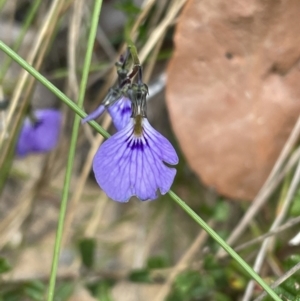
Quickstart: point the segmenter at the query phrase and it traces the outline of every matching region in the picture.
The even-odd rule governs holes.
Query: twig
[[[148,63],[144,69],[144,76],[145,82],[147,82],[149,81],[154,68],[156,63],[157,57],[158,55],[164,40],[165,36],[166,33],[164,32],[158,41],[152,52],[152,54]]]
[[[169,9],[166,16],[162,21],[156,28],[152,33],[143,48],[139,53],[140,61],[143,62],[146,58],[150,51],[154,48],[155,44],[156,44],[167,29],[172,23],[183,6],[185,4],[186,0],[178,0],[173,2],[173,4]]]
[[[275,176],[279,171],[282,167],[284,163],[291,151],[297,140],[299,136],[300,130],[300,117],[299,117],[287,141],[268,178],[263,186],[253,201],[253,202],[239,223],[230,236],[227,240],[227,244],[231,245],[236,241],[245,230],[248,225],[259,210],[266,202],[268,198],[273,191],[277,185],[274,185],[274,180]],[[224,251],[220,250],[218,254],[220,256],[224,255]]]
[[[279,234],[279,233],[284,231],[299,223],[300,223],[300,217],[297,217],[290,220],[285,224],[273,231],[269,231],[269,232],[254,239],[238,246],[235,248],[233,249],[238,252],[247,248],[250,246],[251,246],[262,241],[268,237]]]
[[[286,215],[293,199],[295,193],[300,180],[300,162],[299,162],[295,173],[290,186],[283,204],[283,206],[280,212],[274,221],[272,225],[270,230],[273,231],[277,229],[282,222]],[[261,268],[268,248],[270,240],[270,238],[267,238],[263,243],[260,249],[258,254],[253,268],[255,272],[259,273],[259,272]],[[251,280],[248,284],[243,300],[243,301],[247,301],[251,298],[254,287],[254,282]]]
[[[75,0],[73,3],[73,9],[72,14],[70,19],[68,35],[68,45],[67,49],[68,53],[67,57],[68,59],[68,90],[71,91],[71,96],[77,99],[79,90],[79,86],[76,74],[76,50],[80,33],[81,23],[82,19],[82,15],[84,0]]]

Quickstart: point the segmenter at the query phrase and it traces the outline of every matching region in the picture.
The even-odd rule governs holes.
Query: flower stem
[[[140,62],[138,57],[136,47],[132,44],[134,43],[130,42],[128,44],[128,48],[130,52],[133,62],[134,66],[140,66]]]
[[[132,58],[133,64],[133,68],[132,73],[128,76],[131,78],[133,78],[136,74],[138,71],[138,67],[140,67],[141,66],[140,61],[138,56],[136,47],[135,46],[130,37],[129,28],[130,27],[126,26],[125,31],[125,37],[128,48],[129,51]]]
[[[62,197],[58,223],[55,242],[51,272],[49,284],[48,297],[47,301],[52,301],[54,296],[56,277],[58,266],[63,230],[64,223],[68,199],[71,178],[76,145],[77,141],[78,132],[80,123],[80,116],[76,115],[73,126],[71,139],[65,176]],[[102,5],[102,0],[95,0],[95,3],[93,13],[86,54],[84,62],[83,71],[80,87],[78,101],[78,106],[80,109],[83,105],[86,87],[92,55],[94,43],[95,38],[98,24],[98,20],[100,13]]]
[[[231,256],[235,259],[254,280],[276,301],[282,301],[272,289],[262,280],[260,276],[256,274],[250,266],[211,228],[182,200],[177,196],[174,192],[170,191],[169,194],[172,199],[191,217]],[[74,103],[63,93],[18,55],[1,41],[0,42],[0,49],[8,55],[22,67],[27,71],[51,91],[67,105],[78,115],[81,117],[87,117],[86,113],[83,112],[81,108]],[[109,138],[109,134],[98,124],[94,121],[89,121],[90,125],[105,138]]]
[[[131,73],[127,76],[131,79],[133,79],[139,71],[141,68],[140,62],[138,57],[136,47],[131,43],[133,42],[129,42],[128,49],[131,55],[133,62],[133,67]]]
[[[268,293],[270,297],[277,301],[283,301],[279,297],[263,280],[236,252],[211,228],[204,221],[179,197],[172,191],[170,190],[168,193],[171,198],[192,218],[220,245],[229,255],[239,263],[242,267],[250,276],[254,280]]]

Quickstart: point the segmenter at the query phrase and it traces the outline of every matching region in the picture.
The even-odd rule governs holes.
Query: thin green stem
[[[211,228],[191,209],[187,204],[172,191],[170,190],[168,193],[171,198],[192,218],[219,244],[231,257],[237,261],[250,276],[254,280],[268,293],[270,297],[277,301],[282,301],[278,296],[262,279],[236,252]]]
[[[80,122],[80,116],[76,115],[74,121],[70,145],[70,146],[63,189],[61,204],[57,229],[54,249],[52,265],[50,279],[49,284],[48,297],[47,301],[52,301],[54,296],[56,277],[58,267],[59,257],[61,247],[61,243],[63,234],[63,229],[64,223],[68,200],[69,191],[71,179],[76,146],[78,133]],[[95,38],[98,24],[98,20],[100,13],[102,5],[102,0],[95,0],[95,4],[93,12],[90,32],[88,41],[87,50],[84,62],[83,72],[79,92],[78,102],[78,106],[80,109],[83,105],[86,87],[92,55],[94,43]]]
[[[130,32],[130,28],[129,23],[128,23],[125,28],[125,39],[129,50],[132,57],[133,63],[135,66],[139,66],[140,64],[140,63],[136,48],[132,40],[131,41]]]
[[[133,65],[133,68],[130,74],[128,75],[130,79],[133,79],[136,75],[140,69],[141,67],[140,61],[138,56],[136,47],[135,46],[130,37],[129,28],[128,23],[127,26],[125,28],[125,38],[132,61]]]
[[[228,244],[213,230],[183,201],[177,196],[174,192],[170,191],[169,194],[172,199],[191,217],[222,247],[223,247],[226,252],[235,259],[256,282],[276,301],[282,301],[276,294],[253,270]],[[2,50],[39,81],[44,85],[51,91],[67,105],[78,115],[81,117],[85,117],[87,113],[85,113],[63,93],[58,89],[44,77],[13,51],[0,40],[0,49]],[[99,125],[95,122],[91,120],[90,124],[96,131],[100,133],[103,137],[108,138],[109,134]]]
[[[12,49],[16,52],[18,51],[25,35],[28,29],[31,24],[36,13],[42,1],[43,0],[34,0],[36,1],[32,4],[30,9],[27,15],[19,35],[15,41],[12,47]],[[8,69],[12,61],[11,58],[7,57],[3,63],[2,66],[0,73],[0,84],[2,84],[3,80]]]
[[[128,46],[133,62],[134,66],[140,66],[140,62],[138,57],[136,48],[133,44],[129,44]]]

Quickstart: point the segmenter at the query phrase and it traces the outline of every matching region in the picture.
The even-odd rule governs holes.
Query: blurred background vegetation
[[[103,140],[87,124],[80,129],[64,233],[54,300],[85,301],[139,300],[176,301],[210,300],[214,301],[241,300],[250,279],[233,260],[219,250],[219,246],[205,233],[166,195],[155,201],[143,203],[135,199],[126,204],[119,204],[109,200],[96,184],[90,168],[94,152]],[[64,106],[48,90],[28,76],[4,54],[0,52],[0,96],[8,100],[9,108],[0,111],[0,134],[2,138],[0,149],[0,301],[44,300],[47,289],[66,162],[74,113]],[[130,34],[138,49],[144,69],[145,79],[150,88],[148,115],[153,126],[172,141],[180,156],[176,179],[173,188],[185,201],[225,239],[240,225],[240,220],[250,207],[252,203],[234,201],[221,196],[212,188],[205,187],[187,164],[171,129],[165,104],[164,92],[166,80],[165,70],[174,51],[173,36],[178,17],[186,1],[161,1],[105,0],[102,8],[84,106],[87,113],[99,105],[108,88],[114,84],[115,76],[114,63],[125,50],[124,42],[126,34]],[[77,99],[79,85],[93,5],[93,0],[0,0],[0,39],[4,41],[72,99]],[[299,242],[288,243],[299,232],[300,192],[296,184],[291,204],[282,226],[271,233],[272,243],[267,250],[261,272],[262,277],[270,284],[279,279],[285,280],[276,288],[284,300],[300,299]],[[43,155],[33,155],[20,159],[14,157],[14,142],[29,106],[35,108],[56,107],[64,111],[64,124],[59,145],[52,153]],[[273,222],[279,214],[293,179],[294,166],[283,176],[283,183],[278,182],[268,203],[249,221],[247,230],[235,243],[235,247],[248,264],[253,265],[261,245]],[[103,116],[98,122],[111,133],[115,132],[108,116]],[[261,287],[255,286],[251,299],[258,297],[262,292]],[[292,269],[293,274],[286,275]],[[293,152],[297,151],[296,143]]]

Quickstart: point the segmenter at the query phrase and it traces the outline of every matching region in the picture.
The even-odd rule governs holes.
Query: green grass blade
[[[75,155],[75,151],[77,140],[78,133],[80,122],[80,116],[76,115],[74,121],[69,151],[64,184],[61,204],[57,229],[54,250],[51,272],[49,285],[48,296],[48,301],[52,301],[54,296],[55,285],[60,251],[65,217],[70,186],[73,164]],[[102,0],[95,0],[95,4],[93,12],[90,32],[88,41],[87,50],[84,62],[83,72],[80,87],[78,101],[78,106],[80,109],[83,105],[86,87],[92,55],[94,43],[95,38],[98,25],[98,20],[100,13],[102,5]]]

